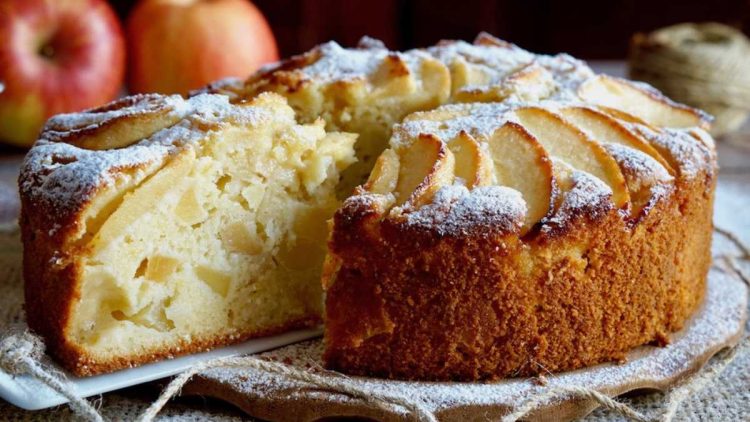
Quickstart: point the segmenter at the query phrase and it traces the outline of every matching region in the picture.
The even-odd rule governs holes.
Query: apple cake
[[[244,81],[221,81],[207,90],[225,93],[238,102],[268,90],[286,96],[309,119],[321,116],[329,129],[358,133],[358,164],[344,190],[371,175],[343,204],[334,217],[323,281],[326,292],[326,366],[348,373],[410,379],[477,380],[564,370],[623,358],[628,350],[641,344],[666,342],[669,333],[680,328],[702,300],[710,258],[711,216],[717,168],[712,140],[705,131],[711,119],[702,112],[673,102],[646,85],[595,74],[586,64],[567,55],[539,56],[482,33],[473,44],[448,40],[426,49],[390,53],[381,43],[366,38],[357,49],[344,49],[333,42],[268,68]]]
[[[649,86],[594,73],[586,64],[567,55],[537,55],[482,33],[475,42],[445,41],[425,49],[394,52],[368,37],[351,49],[332,42],[263,69],[245,80],[221,80],[185,98],[154,95],[127,98],[95,111],[52,118],[26,160],[20,180],[27,306],[30,326],[45,336],[54,354],[77,374],[92,374],[318,322],[325,307],[325,365],[347,373],[409,379],[478,380],[565,370],[622,358],[633,346],[667,342],[669,333],[680,328],[702,300],[710,255],[712,204],[717,172],[713,140],[705,131],[711,118],[701,112],[671,101]]]
[[[320,276],[325,253],[326,223],[339,204],[334,194],[340,172],[354,161],[354,134],[326,133],[322,120],[300,125],[283,97],[267,93],[240,105],[231,105],[225,96],[205,94],[188,99],[153,94],[128,97],[83,113],[56,116],[49,120],[23,165],[20,178],[26,307],[29,327],[44,337],[49,350],[66,368],[79,376],[105,372],[289,329],[319,324],[323,305]]]

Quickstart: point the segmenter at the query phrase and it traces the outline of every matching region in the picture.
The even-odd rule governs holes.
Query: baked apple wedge
[[[519,191],[527,204],[527,213],[520,235],[524,234],[552,211],[554,203],[553,198],[554,186],[553,171],[551,161],[543,147],[530,133],[517,123],[510,122],[497,129],[489,139],[489,148],[493,163],[497,184],[510,187]]]
[[[472,112],[471,108],[465,107],[457,107],[445,106],[431,110],[415,112],[407,116],[403,119],[403,123],[406,123],[414,121],[435,122],[443,122],[457,119],[462,117],[466,117],[470,116]]]
[[[367,191],[378,194],[387,194],[393,192],[396,188],[399,176],[400,163],[397,155],[393,149],[387,149],[380,155],[376,161],[373,169],[364,187]]]
[[[572,174],[576,171],[570,165],[558,158],[551,157],[552,168],[554,177],[554,181],[556,189],[553,200],[554,208],[554,212],[558,212],[561,207],[566,194],[566,193],[570,191],[574,184],[573,178]]]
[[[621,110],[640,118],[651,124],[658,126],[678,128],[697,127],[708,128],[711,118],[706,114],[698,110],[672,101],[655,89],[646,85],[604,75],[598,75],[582,84],[578,90],[578,94],[582,99],[591,103]]]
[[[605,149],[579,129],[559,115],[543,108],[535,107],[524,107],[516,110],[516,114],[524,128],[530,132],[542,145],[551,156],[559,158],[579,170],[585,171],[604,181],[613,191],[613,202],[617,208],[626,206],[629,200],[629,196],[625,180],[617,163]]]
[[[674,171],[670,165],[654,147],[646,140],[633,132],[619,122],[613,117],[589,107],[581,106],[564,107],[559,111],[564,117],[572,122],[580,128],[584,129],[592,138],[601,143],[609,143],[620,144],[640,151],[648,155],[662,165],[670,174],[674,174]]]
[[[398,205],[408,204],[418,208],[429,202],[440,187],[452,184],[454,177],[454,166],[455,162],[454,155],[440,139],[434,135],[422,134],[416,138],[412,144],[408,146],[400,153],[401,161],[410,165],[401,167],[396,188],[397,200]]]
[[[616,119],[621,122],[641,125],[646,126],[653,130],[657,131],[661,130],[656,127],[650,124],[644,120],[638,117],[628,113],[622,110],[610,107],[599,105],[594,105],[592,107]]]
[[[542,66],[536,63],[531,63],[519,69],[500,77],[486,74],[486,67],[466,64],[465,66],[473,66],[474,71],[467,70],[460,72],[454,69],[457,65],[452,68],[458,85],[452,95],[455,102],[485,102],[502,101],[512,96],[523,101],[535,101],[550,96],[555,89],[555,84],[552,74]]]
[[[608,144],[603,145],[618,163],[627,182],[630,194],[631,202],[630,214],[632,218],[638,218],[643,216],[643,209],[647,207],[663,192],[673,181],[673,175],[669,173],[665,167],[648,155],[640,151],[618,144]]]
[[[117,240],[122,238],[128,227],[133,225],[142,217],[150,212],[169,192],[175,188],[175,181],[184,179],[192,169],[196,158],[193,150],[187,149],[176,157],[168,164],[132,192],[124,195],[122,202],[103,224],[90,243],[90,249],[94,255],[99,254]]]
[[[179,109],[181,99],[177,96],[166,96],[155,94],[142,94],[123,98],[103,106],[78,113],[57,115],[50,119],[43,128],[48,140],[69,143],[81,148],[93,150],[106,150],[126,147],[147,138],[160,130],[170,127],[182,120],[185,111]]]
[[[462,179],[465,183],[466,187],[470,189],[491,184],[493,179],[493,166],[492,161],[484,151],[478,141],[466,132],[462,131],[457,137],[449,142],[448,146],[455,158],[455,177]]]

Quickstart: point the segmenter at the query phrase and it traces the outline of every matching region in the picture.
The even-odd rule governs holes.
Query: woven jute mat
[[[750,353],[742,350],[720,375],[711,380],[710,384],[699,391],[691,392],[678,409],[674,420],[712,421],[717,420],[748,420],[750,416]],[[9,324],[23,322],[21,264],[21,247],[17,229],[11,226],[0,228],[0,331]],[[158,395],[164,384],[156,382],[106,394],[93,400],[101,415],[109,420],[132,420],[143,412]],[[159,413],[158,420],[213,420],[224,421],[249,419],[239,409],[216,400],[205,398],[185,397],[172,401]],[[16,421],[47,420],[71,420],[76,417],[66,405],[50,409],[32,412],[22,410],[0,401],[0,420]],[[745,239],[749,233],[743,232],[748,224],[747,217],[739,216],[743,220],[731,221],[717,221],[718,227],[727,222],[731,229],[715,235],[714,255],[718,257],[741,256],[740,248],[730,238],[734,236]],[[663,393],[641,393],[618,398],[621,402],[644,414],[659,414],[664,407],[667,396]],[[587,421],[627,420],[626,417],[605,408],[600,408],[583,419]],[[721,207],[721,196],[736,206],[738,200],[750,206],[750,200],[742,188],[741,194],[721,195],[716,207]],[[750,261],[743,259],[733,259],[734,266],[746,274],[750,274]],[[720,366],[722,355],[708,362],[704,371]],[[718,265],[726,264],[724,257],[716,260]],[[716,215],[727,215],[726,209]],[[191,387],[189,383],[184,390],[189,392]],[[199,376],[195,382],[200,382]]]

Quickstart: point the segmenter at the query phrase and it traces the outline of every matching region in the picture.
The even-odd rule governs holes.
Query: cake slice
[[[303,125],[296,123],[294,111],[281,96],[267,93],[240,105],[231,105],[225,96],[204,94],[185,100],[178,96],[131,96],[101,108],[52,118],[25,160],[20,178],[26,307],[29,326],[45,337],[49,349],[67,369],[78,375],[96,374],[294,328],[315,325],[321,321],[322,301],[320,273],[325,252],[326,222],[338,205],[334,192],[341,173],[354,159],[354,134],[326,133],[322,120]]]

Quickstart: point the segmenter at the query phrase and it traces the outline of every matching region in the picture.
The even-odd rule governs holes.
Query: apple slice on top
[[[574,185],[573,174],[576,171],[570,165],[560,159],[555,157],[551,157],[552,168],[554,176],[555,185],[557,189],[557,193],[554,198],[554,209],[559,210],[565,198],[565,194],[572,189]]]
[[[523,86],[528,86],[527,91],[535,89],[537,90],[544,89],[549,90],[553,89],[552,85],[554,81],[551,74],[547,69],[535,62],[532,62],[506,77],[504,82],[509,85],[518,87]]]
[[[392,54],[388,54],[382,61],[375,72],[367,77],[372,86],[371,95],[375,98],[389,98],[393,96],[402,95],[413,92],[417,89],[417,82],[404,59],[400,55]]]
[[[489,138],[489,148],[493,163],[497,184],[510,187],[519,191],[527,204],[527,213],[520,235],[524,234],[543,218],[552,212],[554,205],[553,197],[554,187],[553,171],[551,161],[546,151],[534,137],[520,125],[516,123],[509,122],[496,130]]]
[[[400,164],[398,156],[395,151],[391,149],[387,149],[380,155],[376,161],[369,177],[363,188],[370,192],[378,194],[387,194],[393,192],[396,188],[399,176]]]
[[[478,186],[485,186],[491,184],[493,180],[493,171],[492,162],[486,153],[484,153],[479,143],[476,139],[464,131],[461,131],[458,136],[449,142],[448,147],[455,157],[455,176],[464,180],[467,188],[472,189]]]
[[[511,50],[519,48],[511,43],[500,39],[486,32],[480,32],[477,36],[474,41],[474,45],[496,47]]]
[[[401,167],[396,187],[397,205],[409,204],[417,208],[430,202],[435,193],[442,187],[453,183],[455,159],[453,154],[437,136],[429,134],[420,134],[413,143],[400,152],[401,161],[409,164]]]
[[[517,70],[504,76],[499,80],[494,80],[492,75],[487,74],[484,67],[478,67],[473,76],[458,76],[458,70],[454,68],[457,80],[453,94],[453,100],[457,102],[484,102],[501,101],[513,95],[520,99],[527,101],[535,101],[548,96],[555,90],[555,83],[550,72],[539,64],[533,62]]]
[[[515,111],[523,127],[529,131],[543,146],[551,156],[559,158],[578,170],[585,171],[600,179],[612,189],[613,193],[612,199],[616,207],[621,208],[627,205],[629,201],[629,195],[624,177],[617,163],[605,149],[572,124],[559,115],[542,108],[534,107],[524,107]]]
[[[631,131],[621,123],[614,118],[606,114],[589,107],[581,106],[564,107],[559,111],[562,115],[580,128],[584,129],[593,139],[601,143],[609,143],[620,144],[640,151],[650,156],[662,165],[670,174],[674,175],[674,170],[661,154],[645,139]]]
[[[407,115],[403,120],[404,123],[412,121],[428,121],[443,122],[452,120],[471,115],[471,108],[465,107],[442,106],[431,110],[419,111]]]
[[[628,113],[622,110],[610,107],[599,105],[594,105],[593,107],[602,112],[616,119],[621,122],[642,125],[648,127],[653,130],[657,131],[661,130],[656,127],[652,125],[644,120],[638,117]]]
[[[120,99],[103,106],[78,113],[57,115],[48,120],[44,128],[44,136],[52,141],[69,143],[81,148],[95,150],[105,150],[125,147],[144,139],[163,129],[170,127],[182,120],[182,114],[175,112],[174,98],[158,94],[141,94]]]
[[[595,104],[622,110],[657,126],[680,128],[691,127],[699,127],[707,129],[711,119],[708,115],[696,109],[674,102],[666,97],[657,90],[622,79],[603,75],[599,75],[583,83],[578,90],[578,94],[582,99]]]

